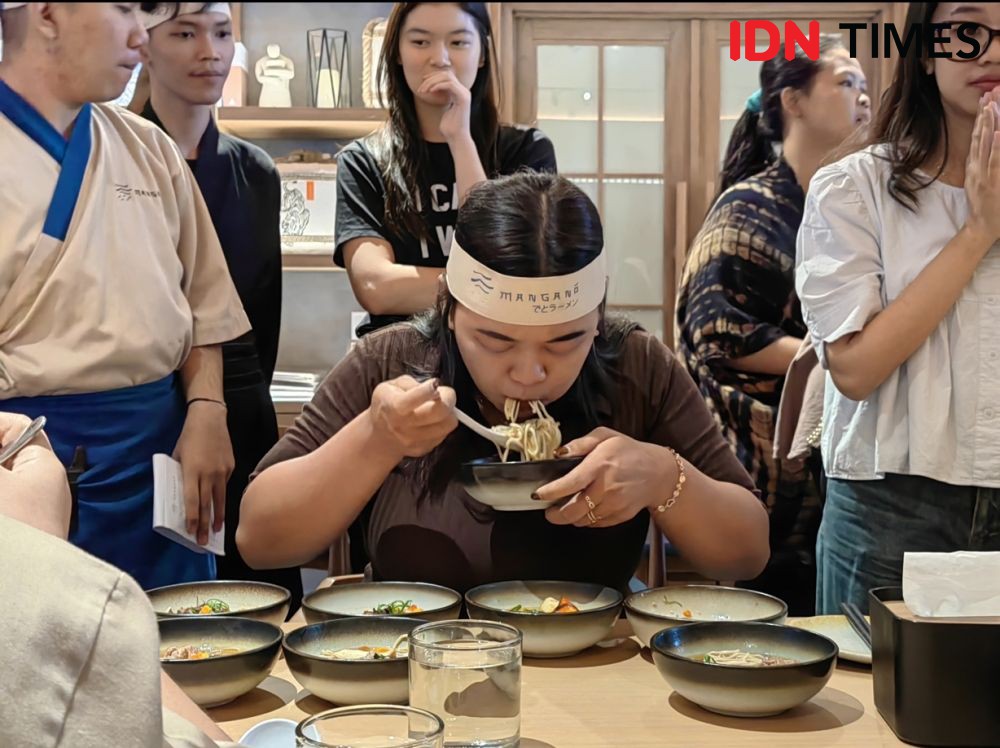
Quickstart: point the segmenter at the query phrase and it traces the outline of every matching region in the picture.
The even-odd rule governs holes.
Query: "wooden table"
[[[707,712],[672,691],[622,619],[612,635],[629,638],[610,648],[595,647],[575,657],[553,660],[525,659],[522,671],[522,748],[633,748],[641,746],[788,746],[873,748],[902,745],[874,708],[870,668],[841,663],[824,689],[809,702],[777,717],[750,719],[731,718]],[[281,717],[297,721],[334,706],[310,694],[295,682],[282,656],[269,676],[256,690],[227,705],[208,711],[217,724],[237,741],[251,726],[264,720]],[[303,621],[284,624],[286,632],[302,626]]]

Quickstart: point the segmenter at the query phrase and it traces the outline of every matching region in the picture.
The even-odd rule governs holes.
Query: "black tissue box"
[[[907,620],[908,612],[898,616],[887,604],[895,602],[902,606],[902,588],[882,587],[869,591],[871,625],[874,702],[880,714],[901,741],[921,746],[962,746],[995,748],[1000,745],[1000,623],[971,618],[961,622],[921,620]]]

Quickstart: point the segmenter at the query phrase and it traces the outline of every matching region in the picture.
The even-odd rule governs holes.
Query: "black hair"
[[[939,152],[948,153],[949,139],[944,108],[935,76],[928,73],[925,66],[930,50],[919,44],[920,55],[904,55],[897,61],[892,82],[882,97],[878,115],[873,125],[868,145],[883,144],[888,146],[887,160],[891,163],[888,191],[895,200],[908,209],[915,210],[918,206],[918,192],[940,177],[946,165],[946,159],[942,158],[939,168],[929,179],[921,179],[916,172],[927,160]],[[908,38],[914,25],[924,29],[929,28],[938,4],[934,3],[910,3],[905,22],[904,38]]]
[[[786,87],[807,92],[824,65],[823,57],[833,50],[844,47],[839,36],[821,33],[819,44],[819,59],[811,60],[799,47],[790,61],[780,54],[762,64],[760,72],[759,111],[753,111],[751,107],[746,108],[736,123],[730,138],[719,179],[719,187],[716,199],[731,186],[761,171],[776,159],[773,143],[782,141],[785,135],[781,93]]]
[[[406,233],[418,238],[428,238],[428,228],[419,208],[428,211],[427,176],[430,172],[430,156],[419,125],[413,93],[409,88],[399,56],[405,19],[420,4],[415,2],[395,3],[388,20],[377,72],[378,78],[385,83],[385,100],[380,103],[388,110],[388,122],[364,140],[381,169],[385,188],[385,223],[396,234]],[[486,175],[495,176],[499,161],[497,150],[499,126],[495,46],[487,3],[455,3],[459,8],[473,19],[478,32],[483,63],[471,88],[470,131]]]
[[[557,175],[525,171],[479,184],[469,192],[459,211],[454,238],[470,256],[499,273],[520,277],[560,276],[576,272],[591,263],[601,252],[605,241],[599,213],[590,198],[570,181]],[[617,400],[618,388],[625,383],[617,365],[629,335],[640,326],[624,317],[606,316],[602,302],[597,335],[574,385],[564,397],[549,406],[550,413],[560,422],[565,441],[581,436],[609,420],[609,405]],[[436,376],[442,384],[456,389],[458,407],[468,412],[477,412],[476,390],[448,323],[458,302],[443,288],[436,309],[417,317],[413,324],[434,346],[438,354],[432,370],[413,370],[414,377]],[[461,427],[423,461],[423,482],[430,494],[439,494],[455,474],[461,462],[493,449],[480,439],[469,439],[466,430]]]

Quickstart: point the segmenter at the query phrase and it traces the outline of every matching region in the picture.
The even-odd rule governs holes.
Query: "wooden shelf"
[[[282,265],[283,269],[322,269],[345,272],[342,268],[337,267],[333,262],[333,250],[327,253],[306,253],[282,250]]]
[[[349,109],[321,109],[310,107],[272,108],[250,107],[220,107],[217,112],[217,121],[220,129],[234,136],[252,140],[274,138],[315,138],[352,139],[362,137],[372,132],[387,118],[386,109],[353,108]]]

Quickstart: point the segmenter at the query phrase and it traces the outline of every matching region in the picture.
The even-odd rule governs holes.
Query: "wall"
[[[393,3],[281,3],[251,2],[242,4],[242,40],[248,51],[249,68],[247,105],[256,106],[259,99],[260,86],[253,74],[253,66],[265,53],[268,43],[278,43],[283,54],[291,59],[295,67],[295,76],[291,83],[292,106],[310,106],[307,54],[307,30],[321,28],[334,28],[348,30],[351,106],[362,107],[362,35],[365,25],[373,18],[388,16]],[[278,358],[278,369],[313,372],[322,375],[344,356],[350,343],[352,312],[362,310],[350,287],[346,273],[323,269],[311,270],[285,270],[283,277],[282,327]],[[284,157],[294,150],[305,149],[336,154],[348,141],[320,140],[269,139],[254,141],[274,158]]]
[[[322,376],[347,353],[351,337],[351,312],[361,310],[350,287],[346,272],[294,269],[283,272],[283,290],[282,319],[277,368],[282,371],[312,372]]]

